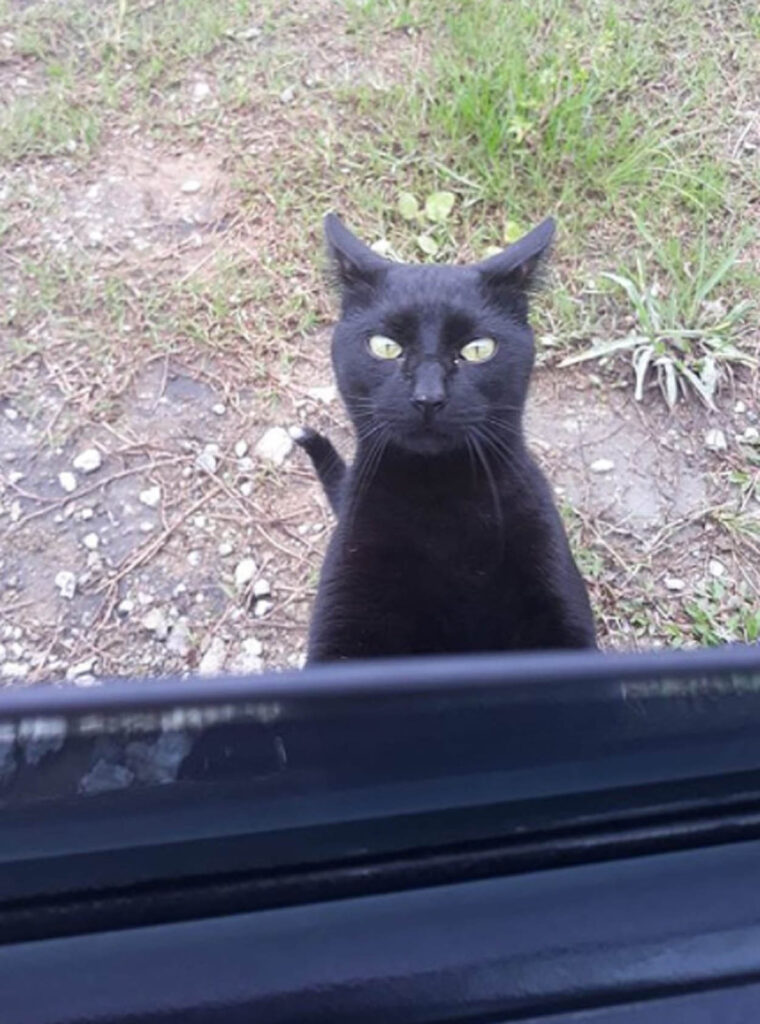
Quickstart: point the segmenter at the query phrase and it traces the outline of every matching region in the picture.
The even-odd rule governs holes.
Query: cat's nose
[[[425,416],[430,416],[440,410],[446,403],[445,397],[441,395],[432,395],[423,394],[414,396],[410,399],[414,407]]]
[[[414,407],[427,418],[440,410],[446,404],[446,395],[444,379],[442,369],[438,363],[431,360],[422,363],[417,370],[410,400]]]

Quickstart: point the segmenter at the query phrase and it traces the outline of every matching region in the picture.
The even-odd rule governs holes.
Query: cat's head
[[[549,250],[555,226],[550,218],[502,252],[482,262],[467,266],[397,264],[381,257],[354,236],[334,214],[324,218],[328,253],[341,296],[342,316],[334,331],[332,357],[339,389],[360,438],[380,437],[397,447],[412,452],[433,455],[465,448],[473,437],[485,443],[490,436],[509,441],[519,424],[533,362],[534,342],[528,319],[528,297],[540,263]]]

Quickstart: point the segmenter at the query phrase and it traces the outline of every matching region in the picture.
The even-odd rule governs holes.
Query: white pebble
[[[140,591],[137,595],[138,602],[141,606],[146,607],[153,603],[154,599],[153,595],[149,593]]]
[[[88,507],[84,507],[78,514],[78,518],[83,521],[87,521],[91,520],[94,516],[94,510]]]
[[[261,599],[256,601],[254,608],[254,616],[258,618],[262,617],[269,613],[275,605],[270,601],[265,599]]]
[[[73,598],[76,591],[76,578],[73,572],[66,570],[61,570],[55,575],[54,583],[63,598],[69,600]]]
[[[227,557],[232,554],[233,550],[233,546],[231,542],[227,541],[223,541],[218,546],[218,551],[219,555],[223,557]]]
[[[217,461],[216,454],[209,448],[207,447],[197,455],[195,462],[196,467],[208,473],[215,473],[217,466]]]
[[[205,515],[199,514],[193,517],[193,524],[196,528],[201,529],[205,528],[207,524],[207,519]]]
[[[100,540],[98,534],[94,532],[90,532],[84,536],[83,541],[84,546],[90,551],[94,551],[98,548]]]
[[[725,450],[727,447],[727,441],[724,433],[721,429],[715,428],[705,431],[704,438],[705,447],[714,451]]]
[[[64,491],[70,493],[76,490],[77,484],[76,478],[74,474],[68,471],[59,472],[58,479],[60,484]]]
[[[248,674],[262,671],[263,667],[261,656],[263,649],[262,645],[258,639],[251,637],[242,641],[241,649],[234,659],[231,666],[232,671],[242,674]]]
[[[0,675],[6,678],[23,678],[29,673],[29,667],[26,663],[7,661],[0,666]]]
[[[150,522],[146,520],[141,522],[139,527],[141,532],[146,534],[152,532],[155,528],[155,524]]]
[[[188,179],[182,183],[180,189],[182,193],[189,194],[197,193],[202,188],[202,183],[196,179]]]
[[[192,95],[193,102],[200,102],[209,96],[211,92],[210,86],[204,81],[196,81],[193,86]]]
[[[254,467],[254,460],[248,456],[243,456],[238,459],[238,468],[241,473],[249,473],[253,471]]]
[[[234,450],[236,457],[243,458],[247,454],[248,450],[248,443],[244,440],[240,439],[235,445]]]
[[[100,452],[94,448],[90,448],[82,451],[74,458],[73,463],[74,468],[85,473],[90,473],[99,469],[102,463],[102,457]]]
[[[235,568],[234,577],[235,584],[238,590],[245,588],[253,579],[257,572],[257,565],[253,558],[243,558]]]
[[[181,657],[186,657],[190,651],[192,645],[191,636],[187,619],[181,616],[171,628],[167,642],[167,650]]]
[[[742,441],[749,444],[756,444],[760,443],[760,432],[757,427],[750,426],[745,429],[742,435]]]
[[[199,674],[204,675],[213,675],[219,673],[223,668],[226,657],[226,646],[224,642],[221,638],[216,637],[211,642],[207,650],[201,660],[198,669]]]
[[[151,508],[156,508],[159,504],[161,500],[161,488],[157,485],[153,485],[139,492],[139,501],[144,505]]]
[[[142,620],[142,627],[155,635],[158,640],[166,640],[168,633],[168,625],[165,613],[159,608],[152,608]]]
[[[270,582],[263,578],[256,581],[253,588],[253,596],[256,598],[268,597],[271,592]]]
[[[253,492],[253,483],[250,481],[243,481],[240,485],[240,490],[241,494],[245,497],[250,497]]]
[[[129,599],[124,599],[117,605],[117,612],[122,615],[125,616],[129,615],[134,609],[134,602]]]
[[[611,472],[614,468],[614,461],[606,458],[600,458],[591,463],[590,468],[592,472],[600,474]]]
[[[96,658],[92,657],[83,661],[76,663],[68,668],[66,672],[66,679],[71,682],[82,676],[92,674],[96,669]]]
[[[88,687],[98,685],[100,685],[100,681],[93,675],[89,673],[84,674],[76,677],[71,681],[73,685],[80,687]]]
[[[22,512],[21,505],[20,501],[14,500],[11,505],[10,510],[10,518],[11,522],[17,522],[20,520]]]
[[[295,88],[292,86],[287,86],[280,94],[280,101],[284,104],[288,104],[292,102],[295,97]]]
[[[18,419],[18,411],[10,407],[4,409],[4,414],[7,419],[11,421],[14,421]]]
[[[223,416],[226,412],[226,406],[222,403],[217,403],[212,406],[212,411],[215,415],[219,416]]]
[[[267,430],[257,443],[255,450],[257,456],[278,466],[282,465],[285,459],[293,449],[293,442],[287,431],[280,427],[274,427]]]
[[[718,559],[711,559],[708,564],[708,570],[711,575],[716,578],[721,577],[725,574],[725,566]]]
[[[24,478],[25,474],[18,470],[11,470],[8,474],[8,479],[11,484],[16,484]]]
[[[685,587],[685,581],[676,577],[665,577],[664,583],[666,588],[671,591],[682,591]]]
[[[323,404],[329,404],[336,400],[337,394],[336,386],[330,385],[329,386],[308,388],[307,392],[308,396]]]
[[[747,408],[745,402],[740,400],[735,403],[734,412],[740,415],[745,413]]]
[[[201,553],[196,550],[188,553],[187,559],[188,563],[193,567],[198,567],[201,562]]]

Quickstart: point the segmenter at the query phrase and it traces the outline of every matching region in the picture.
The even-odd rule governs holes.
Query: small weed
[[[719,580],[709,580],[698,586],[694,598],[684,602],[684,610],[692,636],[699,643],[706,646],[713,646],[725,643],[755,643],[760,637],[760,610],[757,605],[757,598],[743,582],[733,588]]]
[[[737,300],[732,306],[712,297],[719,286],[725,283],[748,239],[747,232],[725,251],[712,252],[704,231],[694,259],[689,259],[679,244],[678,273],[672,273],[664,284],[655,276],[648,279],[641,257],[637,257],[635,270],[621,273],[602,273],[600,277],[625,293],[635,320],[634,330],[624,338],[597,343],[591,349],[564,359],[561,366],[608,358],[617,353],[629,353],[635,377],[635,398],[641,402],[646,384],[651,378],[655,379],[669,408],[673,408],[679,397],[693,391],[710,408],[714,408],[714,401],[722,379],[730,376],[734,365],[757,366],[755,355],[738,347],[739,333],[755,303],[748,299]]]

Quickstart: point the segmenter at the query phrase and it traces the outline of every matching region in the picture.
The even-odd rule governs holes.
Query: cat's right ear
[[[344,304],[368,301],[377,285],[388,269],[389,262],[378,255],[349,231],[335,214],[329,213],[324,217],[324,229],[328,256],[333,277],[340,291]]]

